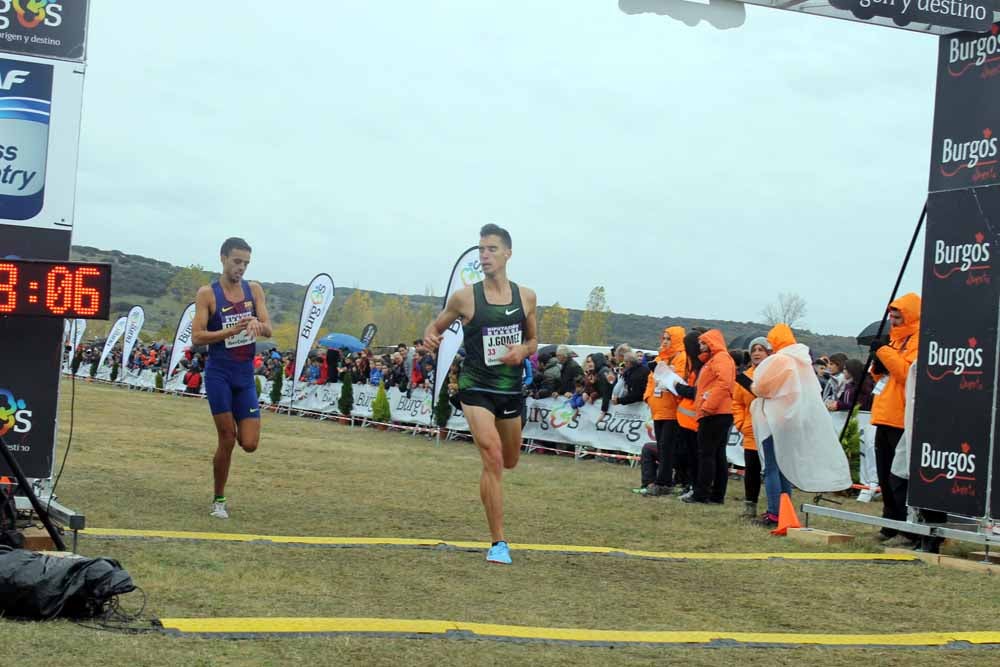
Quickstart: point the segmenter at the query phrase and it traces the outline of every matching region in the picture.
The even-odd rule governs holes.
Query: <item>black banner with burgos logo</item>
[[[911,443],[909,505],[975,517],[985,516],[995,393],[998,289],[994,274],[997,235],[990,222],[1000,219],[1000,188],[981,188],[937,193],[929,196],[914,429]]]
[[[79,61],[84,60],[88,6],[88,0],[0,0],[0,51],[34,56]]]
[[[1000,114],[996,113],[1000,105],[1000,26],[993,24],[987,33],[962,33],[940,38],[932,154],[929,191],[933,192],[1000,184]]]

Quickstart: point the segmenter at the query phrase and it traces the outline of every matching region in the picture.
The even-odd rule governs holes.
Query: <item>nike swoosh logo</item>
[[[223,307],[221,310],[223,313],[231,311],[235,307],[231,306],[229,307]]]
[[[505,310],[505,314],[508,315],[508,316],[518,312],[521,309],[519,308],[515,308],[517,309],[509,310]]]
[[[512,410],[514,411],[504,411],[504,414],[507,415],[512,415],[517,414],[517,410]]]
[[[253,413],[259,412],[259,409],[252,409],[248,411],[252,414]]]

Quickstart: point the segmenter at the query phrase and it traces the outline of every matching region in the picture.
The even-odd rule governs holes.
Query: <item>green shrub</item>
[[[452,414],[452,406],[449,400],[447,381],[442,382],[441,390],[438,395],[434,410],[434,422],[440,428],[446,428],[449,420]]]
[[[391,410],[384,384],[384,382],[380,381],[378,390],[375,398],[372,404],[372,410],[373,420],[379,423],[387,424],[391,422]]]
[[[849,419],[841,443],[848,458],[850,466],[852,478],[856,484],[860,479],[859,471],[860,467],[861,435],[858,425],[857,417],[859,408],[856,406]]]
[[[283,373],[279,370],[273,379],[270,394],[271,404],[275,406],[279,404],[281,397],[283,382]]]
[[[349,371],[341,374],[340,379],[342,386],[341,393],[338,402],[338,410],[342,416],[350,416],[354,404],[353,393],[353,380],[352,375]]]

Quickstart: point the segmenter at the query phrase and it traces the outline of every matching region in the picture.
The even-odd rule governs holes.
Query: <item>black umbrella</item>
[[[258,353],[267,352],[277,348],[276,344],[270,341],[257,341],[255,344],[255,352]]]
[[[540,347],[537,351],[539,361],[543,360],[547,362],[548,359],[555,355],[558,346],[553,344]]]
[[[866,347],[871,345],[878,336],[879,330],[882,325],[882,320],[871,323],[871,324],[866,327],[856,336],[857,345]],[[883,330],[883,334],[885,334],[885,330]]]

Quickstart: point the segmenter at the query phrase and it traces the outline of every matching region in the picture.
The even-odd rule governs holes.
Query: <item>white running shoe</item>
[[[225,502],[214,502],[212,510],[210,514],[213,517],[221,519],[228,519],[229,515],[227,511],[226,504]]]

